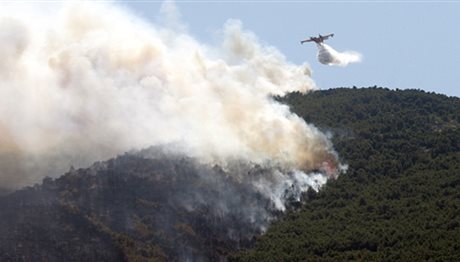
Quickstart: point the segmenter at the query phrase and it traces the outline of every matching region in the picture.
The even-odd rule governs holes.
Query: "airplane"
[[[306,42],[314,42],[318,44],[323,42],[323,41],[328,39],[329,38],[334,36],[333,32],[332,34],[324,35],[324,36],[320,34],[319,35],[318,37],[310,37],[310,39],[306,39],[301,41],[301,45],[302,44]]]

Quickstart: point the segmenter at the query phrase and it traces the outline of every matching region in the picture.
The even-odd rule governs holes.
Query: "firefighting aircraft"
[[[320,34],[319,35],[318,37],[311,37],[308,39],[302,40],[301,43],[302,44],[306,42],[314,42],[318,44],[323,42],[323,41],[328,39],[329,38],[334,36],[333,32],[332,34],[324,35],[324,36]]]

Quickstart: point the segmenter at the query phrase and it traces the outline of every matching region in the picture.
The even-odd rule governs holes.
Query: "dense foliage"
[[[363,89],[335,89],[315,92],[305,95],[294,93],[279,99],[290,105],[292,110],[305,119],[333,135],[333,142],[343,161],[349,165],[348,172],[326,186],[318,193],[310,192],[305,196],[309,199],[297,210],[291,210],[287,216],[272,225],[266,234],[258,238],[255,248],[235,254],[232,259],[242,261],[343,261],[347,260],[378,261],[460,261],[460,99],[416,90],[393,91],[374,87]]]

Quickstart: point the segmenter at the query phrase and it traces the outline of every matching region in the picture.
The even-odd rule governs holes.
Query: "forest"
[[[301,207],[292,210],[284,217],[270,226],[267,233],[257,238],[255,247],[234,254],[230,260],[237,261],[460,261],[460,99],[417,90],[391,90],[384,88],[371,87],[367,88],[340,88],[315,92],[308,94],[293,93],[278,100],[288,104],[294,112],[333,136],[332,140],[341,158],[349,167],[347,173],[330,182],[318,193],[308,192]]]

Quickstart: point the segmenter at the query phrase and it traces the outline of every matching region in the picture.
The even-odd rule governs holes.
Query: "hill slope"
[[[413,90],[395,91],[378,88],[363,89],[336,89],[316,92],[305,95],[294,93],[281,100],[291,105],[292,110],[307,120],[332,133],[334,144],[340,155],[349,165],[349,171],[335,181],[327,184],[318,194],[309,194],[309,198],[298,211],[293,211],[270,227],[267,233],[258,239],[255,248],[236,254],[232,259],[242,261],[343,261],[347,260],[378,261],[460,261],[460,99],[447,97]]]
[[[237,180],[226,171],[217,166],[211,167],[203,165],[188,157],[164,153],[159,149],[153,148],[137,153],[129,153],[104,162],[99,162],[86,169],[71,170],[58,179],[45,178],[42,184],[23,189],[0,199],[0,261],[215,261],[221,259],[230,251],[249,246],[253,236],[261,233],[260,225],[265,225],[270,209],[265,207],[270,204],[267,198],[254,191],[248,180],[266,172],[260,167],[247,167],[242,164],[237,167],[248,175],[243,179]],[[254,218],[248,216],[249,211]]]
[[[272,224],[265,235],[255,238],[272,219],[282,215],[273,208],[270,197],[254,190],[250,185],[271,170],[242,163],[233,163],[233,169],[203,165],[188,157],[168,154],[156,149],[120,156],[84,169],[72,170],[58,179],[44,179],[42,184],[20,190],[0,199],[0,261],[219,261],[230,255],[230,260],[251,261],[270,261],[419,260],[459,261],[460,255],[460,99],[416,91],[392,91],[375,88],[365,89],[336,89],[305,94],[294,93],[280,100],[290,105],[293,111],[333,135],[333,142],[343,160],[349,164],[348,173],[329,183],[318,193],[310,191],[303,196],[306,201],[300,203],[293,196],[289,212],[280,220]]]

